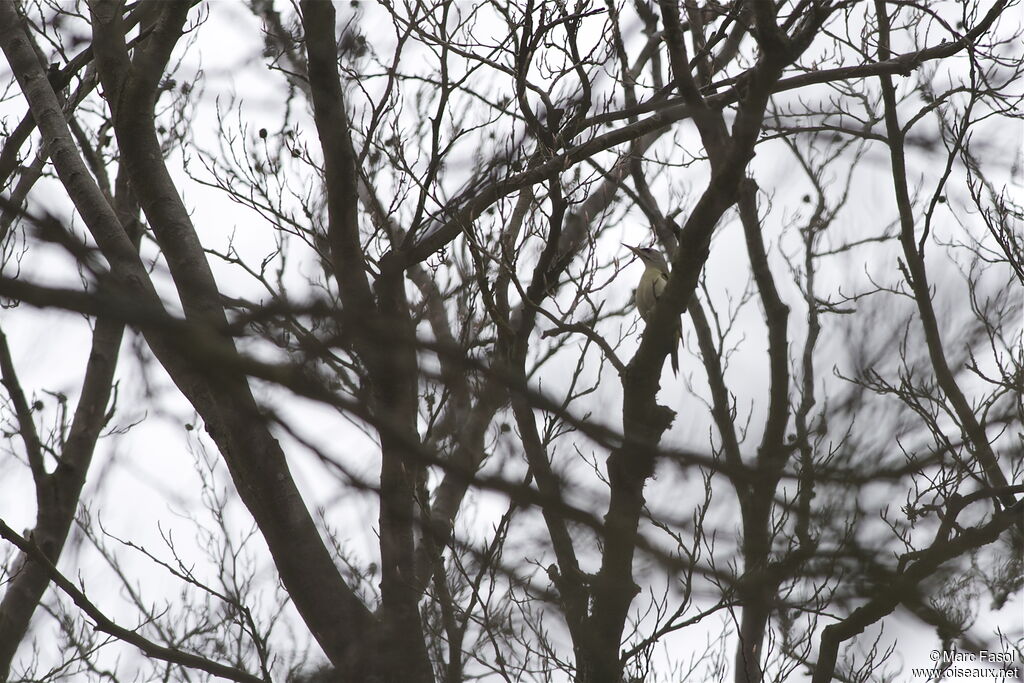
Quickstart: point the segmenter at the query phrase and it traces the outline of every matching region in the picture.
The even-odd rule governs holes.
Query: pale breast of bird
[[[653,268],[646,269],[653,272],[645,273],[636,291],[635,298],[636,307],[642,318],[647,321],[657,300],[660,296],[665,287],[667,280],[667,276]]]

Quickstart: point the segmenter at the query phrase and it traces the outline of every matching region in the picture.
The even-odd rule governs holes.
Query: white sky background
[[[173,534],[177,550],[200,576],[213,580],[214,568],[198,546],[190,514],[206,521],[195,462],[206,440],[202,430],[187,430],[197,419],[155,363],[140,363],[129,344],[122,349],[120,410],[114,422],[123,425],[145,419],[124,435],[102,439],[83,500],[108,531],[171,560],[160,533]],[[240,4],[223,0],[206,5],[210,14],[175,78],[184,82],[201,67],[203,93],[191,128],[197,146],[216,149],[218,101],[227,122],[238,123],[237,103],[248,140],[263,126],[276,135],[284,102],[284,79],[263,66],[260,28]],[[22,308],[0,312],[24,389],[43,400],[49,412],[56,407],[44,390],[67,393],[73,406],[90,338],[81,317]],[[340,486],[307,450],[282,435],[293,470],[311,508],[323,507],[328,525],[345,541],[345,549],[365,561],[374,560],[376,507],[372,498]],[[763,190],[773,193],[773,207],[764,224],[781,295],[791,306],[789,340],[798,344],[804,333],[803,311],[779,253],[777,239],[787,221],[805,209],[799,198],[810,189],[791,156],[778,143],[761,146],[751,168]],[[230,241],[240,252],[257,260],[273,247],[271,225],[212,190],[197,185],[181,173],[181,156],[176,151],[168,162],[205,246],[224,250]],[[331,410],[260,387],[295,430],[372,481],[376,478],[377,450],[372,440]],[[747,336],[730,363],[730,380],[740,410],[753,411],[746,452],[756,445],[767,386],[763,326],[756,299],[737,318],[737,338]],[[852,197],[833,230],[855,237],[895,219],[884,149],[873,146],[855,176]],[[661,399],[679,412],[666,445],[705,448],[709,421],[699,401],[687,394],[685,375],[691,373],[694,387],[702,387],[703,370],[691,352],[682,351],[682,375],[674,381],[666,368]],[[748,271],[741,230],[730,213],[718,231],[706,271],[709,290],[722,297],[741,293]],[[109,614],[129,624],[136,616],[96,552],[85,546],[79,558],[64,556],[61,567],[83,582],[90,596]],[[31,481],[26,467],[0,458],[0,516],[15,529],[31,527],[34,514]],[[896,253],[891,246],[860,248],[819,273],[822,292],[869,271],[894,283]],[[684,516],[700,477],[664,462],[646,492],[653,509],[674,499],[673,511]],[[181,585],[139,554],[119,552],[125,571],[153,603],[176,602]],[[901,656],[908,666],[928,666],[927,653],[935,644],[932,632],[903,617],[886,621],[885,637],[898,639]],[[612,213],[619,222],[599,247],[606,259],[629,257],[619,244],[649,241],[649,229],[640,211]],[[77,282],[69,260],[53,250],[33,247],[21,268],[35,281],[58,281],[61,273]],[[463,534],[480,539],[506,505],[494,494],[470,494],[477,503],[473,514],[461,517]],[[591,401],[596,419],[618,426],[622,392],[610,367]],[[715,617],[667,642],[674,657],[684,659],[721,631],[722,621]],[[258,289],[235,269],[211,259],[218,281],[227,295],[258,298]],[[272,590],[276,579],[257,536],[252,552],[260,555],[258,574],[266,593],[256,611],[270,617],[276,610]],[[997,613],[984,613],[974,631],[983,638],[991,633],[986,622],[1020,630],[1020,597]],[[699,166],[672,170],[673,192],[683,188],[692,203],[705,185],[704,169]],[[997,131],[1011,137],[988,151],[1007,155],[1003,164],[989,157],[990,169],[1009,169],[1021,146],[1020,126]],[[842,366],[846,359],[834,336],[822,338],[819,377],[830,382],[831,365]],[[641,268],[633,263],[606,293],[617,304],[627,303]],[[289,623],[303,643],[308,639],[290,608],[275,636],[279,655],[290,645]],[[511,543],[543,567],[554,558],[526,534]],[[311,252],[291,251],[292,283],[318,267]],[[245,509],[235,501],[228,509],[236,540],[252,526]],[[919,154],[911,156],[910,180],[933,173],[937,158]],[[46,198],[48,211],[68,208],[53,185],[33,196]],[[300,134],[312,151],[317,149],[315,132],[305,111],[296,117],[307,122]],[[961,184],[950,183],[948,208],[962,206],[967,193]],[[959,229],[941,209],[935,239]],[[109,660],[131,661],[134,648],[109,646]],[[40,612],[35,616],[39,634],[53,633],[51,618]],[[230,491],[230,480],[218,462],[215,490]],[[718,507],[719,530],[728,530],[732,505]],[[628,361],[642,325],[624,343],[619,356]],[[573,456],[567,443],[559,447],[555,466],[564,466]],[[673,208],[665,182],[654,185],[664,208]],[[676,135],[689,144],[697,134],[689,124],[681,124]],[[953,267],[929,261],[933,283]],[[383,43],[390,38],[374,34],[368,8],[361,29]],[[560,387],[558,369],[545,371],[545,386]],[[189,153],[192,172],[204,175],[194,153]],[[342,24],[351,14],[347,3],[338,3]],[[903,502],[863,500],[866,508]],[[7,102],[0,115],[14,107],[20,117],[20,102]],[[41,661],[45,663],[48,644],[40,641]],[[733,652],[731,640],[725,654],[731,667]],[[722,537],[718,542],[727,549],[734,540]]]

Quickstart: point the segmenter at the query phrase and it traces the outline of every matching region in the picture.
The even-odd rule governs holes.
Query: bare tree
[[[178,0],[65,2],[0,2],[0,44],[8,64],[0,171],[3,193],[0,351],[9,470],[34,482],[33,493],[4,492],[37,517],[24,534],[0,519],[9,550],[0,615],[0,670],[5,680],[120,678],[373,681],[556,680],[884,680],[901,666],[892,656],[907,618],[926,625],[939,651],[1020,653],[1024,626],[1005,616],[1020,599],[1024,521],[1020,207],[1006,189],[1019,170],[1020,32],[1010,0],[938,3],[829,1],[422,3],[251,0],[246,6]],[[197,565],[179,537],[164,531],[161,551],[115,534],[90,512],[95,459],[136,420],[118,397],[128,385],[158,414],[162,373],[205,429],[151,448],[193,454]],[[68,320],[68,311],[93,337],[75,398],[27,382],[25,320]],[[625,242],[650,244],[667,254],[671,272],[652,314],[639,326]],[[351,512],[370,496],[374,528],[316,505],[307,474]],[[116,614],[103,607],[104,587],[74,578],[97,557],[123,597]],[[682,318],[684,363],[678,379],[662,373]],[[228,44],[237,60],[226,76],[202,71]],[[149,591],[171,580],[182,598],[158,602]],[[125,664],[118,642],[143,655]],[[330,662],[316,669],[311,639]]]

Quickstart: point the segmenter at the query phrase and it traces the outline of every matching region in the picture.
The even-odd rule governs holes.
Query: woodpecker
[[[663,254],[659,251],[653,248],[624,245],[638,257],[645,266],[635,293],[635,302],[638,312],[645,323],[649,321],[657,301],[664,289],[669,277],[669,266]],[[681,337],[681,328],[677,324],[674,334],[675,339],[670,356],[670,360],[674,375],[678,374],[679,365],[678,360],[678,347]]]

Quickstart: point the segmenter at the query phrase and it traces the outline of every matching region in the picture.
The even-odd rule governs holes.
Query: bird
[[[624,245],[639,258],[645,267],[635,293],[635,305],[642,319],[648,323],[658,299],[663,291],[669,278],[669,266],[663,254],[655,248]],[[671,364],[674,375],[678,375],[679,364],[678,357],[678,347],[681,337],[681,330],[678,324],[674,332],[675,340],[670,357]]]

